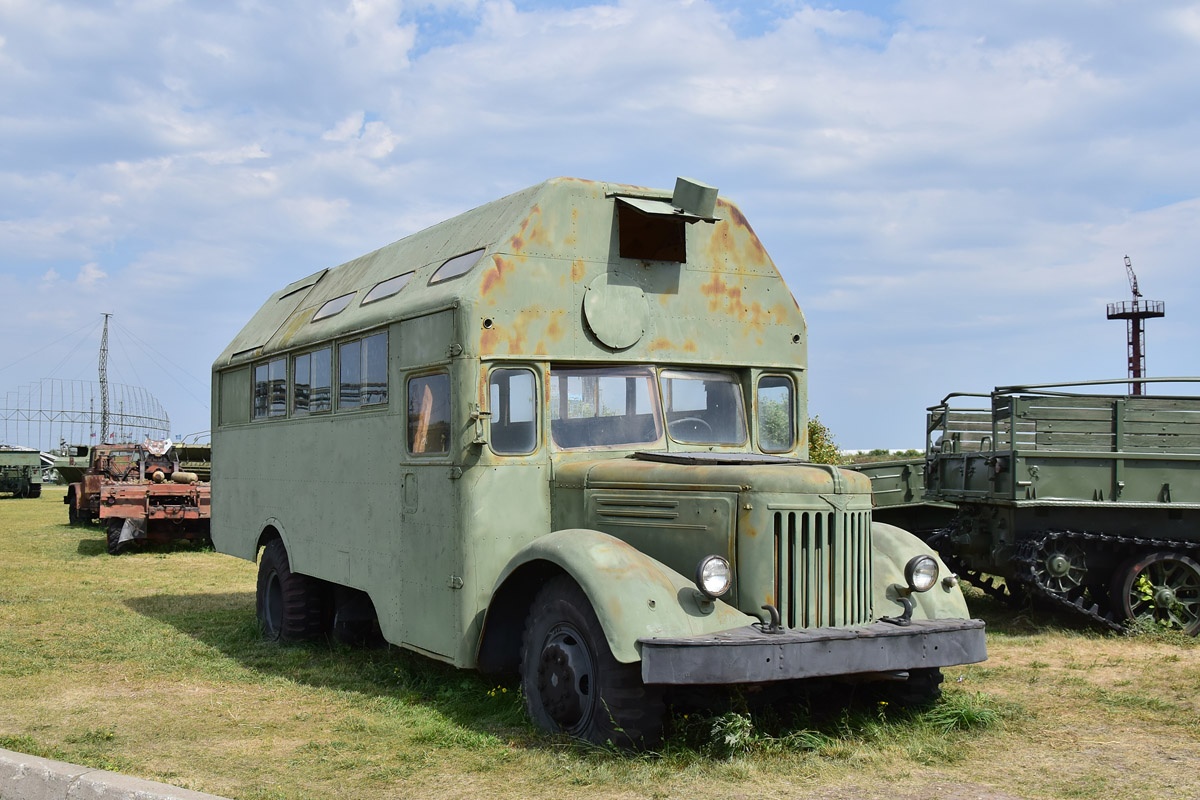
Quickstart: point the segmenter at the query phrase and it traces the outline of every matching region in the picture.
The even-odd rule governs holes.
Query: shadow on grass
[[[264,641],[257,624],[253,591],[203,594],[158,594],[124,601],[135,612],[164,623],[199,642],[214,648],[247,668],[263,675],[285,678],[315,687],[359,694],[368,699],[382,698],[431,708],[464,729],[537,749],[547,744],[525,721],[517,680],[510,678],[499,681],[447,665],[393,646],[376,649],[356,649],[329,639],[299,644],[282,644]]]
[[[79,540],[77,547],[77,553],[82,556],[92,556],[107,555],[107,546],[105,537],[101,536],[100,538],[88,538]]]
[[[154,554],[159,555],[180,552],[207,552],[213,550],[210,545],[196,541],[184,540],[178,540],[170,542],[160,543],[151,542],[137,543],[133,549],[125,553],[120,554],[114,558],[122,558],[139,554]],[[96,556],[115,557],[109,555],[107,551],[107,539],[102,529],[94,528],[96,538],[86,538],[79,541],[76,551],[78,555],[89,557]]]
[[[365,651],[327,640],[287,646],[263,641],[256,622],[254,592],[246,592],[161,594],[129,599],[124,603],[138,614],[157,620],[210,647],[257,674],[361,696],[365,708],[381,700],[433,710],[452,724],[429,735],[426,744],[489,748],[505,744],[531,750],[570,750],[583,758],[639,758],[556,736],[541,735],[527,721],[515,675],[500,680],[453,667],[393,646]],[[725,744],[733,734],[725,726],[745,727],[741,740],[761,751],[855,748],[866,742],[881,744],[929,727],[923,715],[895,703],[880,702],[891,686],[866,684],[848,685],[818,679],[749,687],[710,687],[690,698],[684,693],[670,697],[663,748],[654,755],[723,760],[734,755]]]

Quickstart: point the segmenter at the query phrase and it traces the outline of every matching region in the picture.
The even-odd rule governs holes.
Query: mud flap
[[[134,519],[128,518],[124,521],[119,538],[119,543],[124,543],[132,541],[136,539],[144,539],[147,537],[146,526],[146,520],[142,519]]]

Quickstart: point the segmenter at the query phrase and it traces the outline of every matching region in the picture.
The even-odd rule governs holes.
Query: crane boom
[[[1142,296],[1139,290],[1136,275],[1132,267],[1132,263],[1130,258],[1127,254],[1124,259],[1124,262],[1133,297],[1135,301]]]

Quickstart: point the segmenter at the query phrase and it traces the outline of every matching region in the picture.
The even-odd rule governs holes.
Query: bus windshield
[[[662,420],[653,370],[647,367],[584,368],[552,366],[550,374],[550,406],[551,434],[556,446],[563,449],[606,447],[652,444],[662,439]]]
[[[747,441],[747,431],[740,385],[731,373],[699,371],[664,370],[661,374],[663,401],[669,436],[676,442],[691,444],[708,444],[741,445]]]

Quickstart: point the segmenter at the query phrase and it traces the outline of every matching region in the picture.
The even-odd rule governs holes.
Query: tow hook
[[[784,631],[781,625],[781,619],[780,614],[777,608],[769,603],[760,607],[769,613],[769,622],[762,621],[753,623],[753,627],[758,628],[761,632],[769,634],[778,634]]]
[[[911,597],[907,591],[902,591],[898,597],[898,601],[903,605],[904,611],[899,617],[891,617],[883,616],[878,621],[894,624],[905,628],[911,624],[915,605]]]

